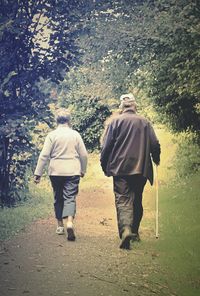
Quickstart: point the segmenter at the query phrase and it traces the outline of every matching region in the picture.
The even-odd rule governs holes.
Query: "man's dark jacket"
[[[116,176],[140,174],[149,179],[150,183],[153,184],[153,170],[151,157],[156,164],[159,164],[160,160],[160,145],[152,126],[148,120],[139,115],[135,114],[133,110],[128,109],[112,120],[107,129],[104,137],[100,160],[103,171],[108,176]]]

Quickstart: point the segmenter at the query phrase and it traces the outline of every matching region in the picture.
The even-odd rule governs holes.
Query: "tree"
[[[0,31],[0,55],[1,59],[0,80],[0,107],[1,113],[0,126],[0,196],[1,204],[11,205],[16,199],[20,199],[19,190],[26,187],[26,183],[24,179],[27,166],[35,149],[32,144],[30,133],[39,121],[44,121],[50,124],[51,120],[51,114],[48,105],[50,103],[49,92],[45,92],[44,85],[49,86],[52,82],[59,83],[63,78],[66,71],[77,62],[79,54],[78,48],[75,44],[75,40],[80,33],[84,31],[84,23],[93,5],[93,1],[88,1],[86,6],[81,0],[72,1],[68,0],[63,1],[59,0],[39,0],[35,1],[31,0],[0,0],[1,7],[0,16],[1,20]]]
[[[114,1],[110,9],[93,17],[93,23],[91,30],[93,36],[99,36],[96,38],[90,38],[90,42],[85,42],[89,48],[88,52],[91,53],[93,48],[97,53],[92,56],[93,62],[95,58],[102,60],[109,57],[109,62],[104,64],[105,71],[110,72],[110,80],[113,85],[113,92],[119,95],[122,91],[135,89],[145,91],[150,103],[153,103],[159,114],[161,114],[160,118],[166,122],[174,131],[181,131],[189,129],[193,131],[199,131],[199,114],[199,91],[200,75],[199,54],[200,42],[199,33],[200,5],[198,1],[173,0],[145,1],[130,1]],[[89,62],[89,57],[86,52],[86,58]]]
[[[189,129],[193,131],[199,131],[200,122],[199,101],[200,94],[199,91],[200,78],[199,52],[200,38],[198,29],[200,18],[200,4],[196,1],[189,1],[180,0],[178,1],[156,1],[155,4],[145,8],[143,11],[146,21],[142,28],[147,41],[147,48],[149,51],[143,61],[143,72],[148,73],[145,78],[144,74],[142,79],[146,79],[147,92],[149,96],[153,101],[158,112],[164,115],[165,121],[176,131],[183,131]]]

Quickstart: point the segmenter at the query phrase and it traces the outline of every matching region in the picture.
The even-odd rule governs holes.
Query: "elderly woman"
[[[73,241],[75,240],[75,236],[73,222],[76,211],[76,198],[78,191],[80,177],[84,177],[87,165],[87,152],[83,141],[79,133],[70,127],[70,113],[65,109],[59,109],[56,114],[57,128],[49,133],[46,138],[43,148],[40,154],[34,174],[34,179],[35,183],[39,183],[45,166],[49,160],[48,172],[51,182],[54,194],[54,202],[55,216],[58,223],[56,231],[57,234],[64,234],[64,228],[63,219],[67,218],[67,235],[68,240]]]

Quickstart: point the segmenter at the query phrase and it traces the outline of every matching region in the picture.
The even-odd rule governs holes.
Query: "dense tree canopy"
[[[200,2],[195,0],[190,1],[180,0],[161,0],[159,1],[114,1],[111,8],[94,16],[92,20],[91,29],[94,38],[83,40],[85,46],[89,48],[86,53],[85,57],[85,61],[92,63],[97,59],[102,61],[104,66],[104,71],[109,73],[108,80],[113,86],[114,93],[119,96],[122,91],[135,89],[137,94],[141,88],[149,99],[149,103],[153,103],[161,117],[168,124],[176,131],[180,131],[189,129],[196,132],[199,128],[199,99],[200,69],[199,65],[200,43],[199,33],[200,13]]]
[[[1,61],[0,76],[0,194],[1,204],[11,204],[15,200],[21,198],[18,189],[26,188],[26,169],[37,149],[32,140],[32,135],[35,127],[40,121],[52,125],[52,114],[49,103],[70,107],[73,112],[75,127],[83,133],[89,149],[99,147],[99,139],[104,120],[110,113],[108,107],[117,102],[117,98],[124,92],[131,91],[135,94],[140,105],[148,107],[153,105],[160,115],[160,119],[169,125],[176,131],[190,130],[194,132],[199,132],[200,100],[200,66],[199,62],[200,50],[200,2],[195,0],[123,0],[112,1],[100,0],[22,0],[0,0],[0,57]]]
[[[151,25],[149,20],[147,24],[151,37],[148,41],[151,47],[151,56],[146,60],[147,68],[149,72],[148,91],[149,96],[151,96],[158,111],[165,115],[166,119],[175,130],[179,131],[189,129],[195,131],[199,129],[199,101],[200,95],[199,91],[200,83],[200,66],[199,62],[200,46],[200,34],[199,30],[200,12],[200,3],[196,1],[185,1],[161,1],[159,5],[155,5],[152,11],[149,7],[146,13],[153,18],[153,25]]]

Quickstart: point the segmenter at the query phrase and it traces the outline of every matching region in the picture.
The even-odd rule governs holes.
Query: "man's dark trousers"
[[[120,239],[122,237],[122,233],[125,226],[130,226],[133,233],[138,233],[139,228],[141,220],[143,215],[142,196],[143,192],[147,179],[141,175],[137,174],[138,175],[113,176],[113,181],[115,198],[115,202],[117,214],[118,227]]]

